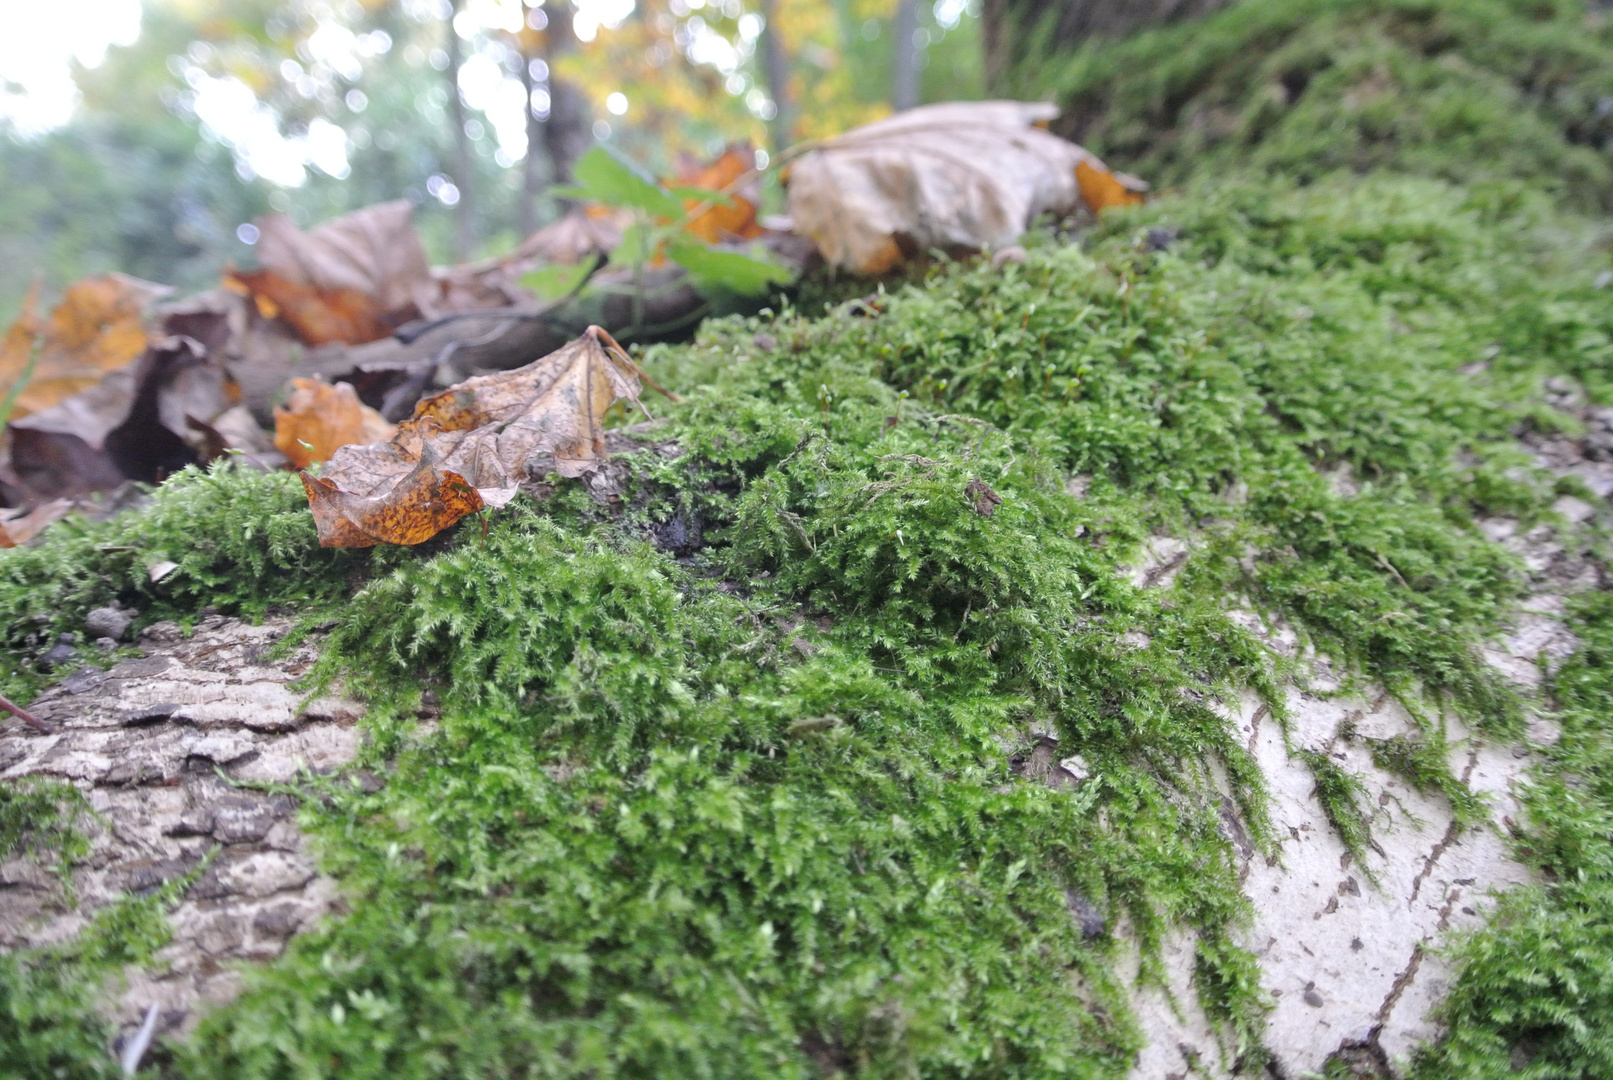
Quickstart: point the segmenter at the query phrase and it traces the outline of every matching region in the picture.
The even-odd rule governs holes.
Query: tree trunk
[[[529,29],[522,31],[518,38],[522,66],[521,79],[526,99],[526,150],[522,165],[522,191],[518,213],[518,230],[521,237],[529,236],[536,230],[536,199],[544,184],[543,154],[541,150],[545,137],[545,118],[539,116],[533,104],[533,93],[544,84],[533,75],[533,66],[541,60],[541,46],[537,34],[543,27],[532,21],[535,16],[547,18],[542,8],[534,8],[528,13]]]
[[[794,128],[793,106],[789,88],[789,62],[778,23],[778,0],[760,0],[764,24],[761,40],[762,60],[769,96],[775,108],[775,114],[769,124],[772,152],[775,157],[792,143]]]
[[[447,27],[447,53],[449,61],[447,67],[449,116],[453,129],[455,155],[453,180],[460,194],[456,212],[456,255],[459,261],[468,261],[475,251],[475,225],[473,213],[473,161],[469,135],[466,129],[467,117],[459,86],[459,75],[462,58],[461,40],[453,25],[454,18],[463,8],[465,0],[455,0]]]
[[[569,3],[554,3],[550,12],[546,36],[546,59],[549,69],[550,113],[544,127],[544,137],[551,167],[551,181],[557,184],[569,184],[574,180],[574,165],[593,143],[588,116],[587,102],[582,89],[559,75],[558,70],[565,57],[579,49]]]
[[[918,0],[898,0],[893,24],[892,103],[893,110],[900,111],[913,108],[918,104],[920,95],[918,59],[919,49],[916,39],[919,27]]]
[[[1119,37],[1152,26],[1203,15],[1227,6],[1234,0],[985,0],[982,21],[986,81],[989,91],[996,94],[1012,94],[1014,69],[1028,57],[1027,38],[1030,34],[1051,32],[1046,45],[1055,50],[1069,49],[1095,37]]]

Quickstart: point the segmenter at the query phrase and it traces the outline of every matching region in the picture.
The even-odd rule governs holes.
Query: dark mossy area
[[[1305,182],[1335,170],[1391,169],[1468,184],[1517,179],[1584,209],[1613,207],[1613,22],[1604,6],[1575,0],[1242,0],[1213,16],[1143,33],[1125,42],[1100,42],[1072,56],[1035,47],[1008,80],[1011,92],[1026,97],[1050,96],[1065,109],[1060,131],[1158,183],[1175,185],[1204,174],[1248,170]]]
[[[59,523],[34,546],[0,554],[0,620],[8,694],[40,685],[35,657],[93,605],[120,598],[153,618],[286,609],[329,631],[319,677],[340,678],[370,699],[368,766],[389,779],[378,791],[334,777],[308,780],[301,821],[349,895],[350,913],[297,941],[185,1045],[160,1051],[153,1070],[171,1077],[1125,1076],[1140,1037],[1118,974],[1129,938],[1142,943],[1144,979],[1160,979],[1159,945],[1173,927],[1197,932],[1196,994],[1223,1029],[1225,1060],[1259,1073],[1264,995],[1235,931],[1248,916],[1220,815],[1224,789],[1262,850],[1270,850],[1264,784],[1221,702],[1253,691],[1281,718],[1288,668],[1233,616],[1244,610],[1285,621],[1356,679],[1379,681],[1415,710],[1422,736],[1374,748],[1380,764],[1474,812],[1443,760],[1442,710],[1495,735],[1519,730],[1520,704],[1477,654],[1526,586],[1522,568],[1473,524],[1484,513],[1544,521],[1560,489],[1518,448],[1517,434],[1576,423],[1547,404],[1543,381],[1566,377],[1597,402],[1613,399],[1613,310],[1607,228],[1566,188],[1494,176],[1479,185],[1394,172],[1324,176],[1354,153],[1350,129],[1330,129],[1340,162],[1316,151],[1314,182],[1222,175],[1218,148],[1198,168],[1149,148],[1184,188],[1069,241],[1033,236],[1025,262],[941,264],[923,280],[852,305],[708,323],[695,344],[651,348],[643,363],[686,402],[653,404],[681,457],[636,456],[622,502],[599,506],[570,484],[412,550],[320,551],[296,479],[225,468],[176,477],[142,510],[99,524]],[[1607,1076],[1613,917],[1607,605],[1592,597],[1574,617],[1587,646],[1551,683],[1567,733],[1538,774],[1527,854],[1543,878],[1459,950],[1467,965],[1446,1010],[1452,1033],[1416,1066],[1427,1077],[1504,1075],[1523,1044],[1534,1076]],[[67,951],[6,957],[0,989],[0,1074],[72,1077],[112,1073],[92,991],[126,956],[149,954],[153,930],[134,912],[129,927]],[[1316,785],[1347,844],[1370,842],[1351,774],[1318,754]],[[45,795],[0,804],[8,845],[71,826],[71,808]],[[1170,589],[1137,588],[1129,570],[1154,535],[1187,539],[1193,553]],[[1315,4],[1366,27],[1386,11],[1498,11],[1547,29],[1560,26],[1516,4]],[[1023,763],[1048,735],[1091,771],[1080,787],[1035,783]],[[1128,50],[1162,49],[1178,29],[1079,56],[1060,69],[1071,87]],[[1249,2],[1198,29],[1265,26],[1296,6]],[[1175,117],[1137,113],[1157,147],[1185,147]],[[422,732],[416,712],[426,690],[441,700],[440,724]]]

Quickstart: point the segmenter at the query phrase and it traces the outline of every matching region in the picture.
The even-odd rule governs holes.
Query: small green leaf
[[[612,206],[639,209],[659,217],[679,218],[684,212],[683,203],[670,192],[639,171],[636,167],[603,147],[597,146],[588,151],[576,164],[574,174],[584,197]]]
[[[545,301],[554,301],[574,291],[588,275],[591,269],[589,261],[576,264],[555,264],[541,267],[519,278],[519,284]]]
[[[771,261],[738,252],[711,248],[689,237],[677,237],[668,244],[668,257],[687,270],[697,286],[703,290],[727,291],[741,295],[757,295],[763,293],[771,286],[789,282],[794,274],[787,268]]]

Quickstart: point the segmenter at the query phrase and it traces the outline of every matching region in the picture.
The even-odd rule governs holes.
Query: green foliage
[[[169,928],[163,914],[191,881],[187,877],[140,898],[129,897],[102,909],[76,937],[60,945],[0,953],[0,1077],[30,1080],[47,1077],[59,1080],[95,1080],[123,1075],[108,1051],[116,1028],[94,1009],[109,981],[115,978],[125,965],[146,963],[169,938]]]
[[[1016,76],[1023,92],[1057,97],[1069,133],[1118,164],[1164,184],[1249,168],[1305,182],[1335,170],[1391,169],[1471,184],[1516,179],[1586,207],[1613,205],[1613,117],[1602,104],[1613,94],[1613,23],[1576,0],[1244,0],[1212,16],[1068,54],[1033,49],[1041,54]]]
[[[635,213],[635,222],[626,229],[612,259],[635,270],[636,302],[633,331],[641,330],[642,285],[637,284],[647,262],[658,253],[687,270],[697,288],[709,295],[759,296],[794,277],[788,269],[759,254],[746,254],[711,246],[683,230],[691,215],[684,205],[686,199],[697,199],[696,208],[709,204],[721,205],[731,197],[721,192],[695,188],[668,189],[647,176],[633,164],[603,146],[597,146],[585,153],[576,166],[577,187],[564,193]]]

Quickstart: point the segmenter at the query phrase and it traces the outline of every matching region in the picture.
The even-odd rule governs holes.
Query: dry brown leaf
[[[632,220],[631,212],[593,205],[572,210],[568,214],[531,234],[516,250],[506,262],[523,265],[575,264],[591,258],[596,254],[609,254],[620,243],[623,232]]]
[[[260,315],[269,319],[280,319],[293,329],[301,340],[310,345],[337,343],[353,344],[376,340],[389,335],[398,324],[390,320],[385,309],[374,299],[356,291],[344,289],[321,290],[309,285],[287,280],[268,270],[237,271],[225,277],[223,286],[251,297]]]
[[[685,227],[686,231],[709,243],[754,239],[766,233],[757,220],[757,207],[760,198],[759,181],[754,169],[755,155],[748,145],[729,146],[713,161],[703,164],[685,156],[680,160],[674,184],[724,191],[736,185],[727,200],[709,207],[691,219]],[[684,206],[691,211],[700,205],[701,200],[687,199]],[[743,182],[749,173],[749,182]]]
[[[0,511],[0,549],[16,547],[26,542],[50,524],[63,517],[73,509],[73,500],[63,498],[40,504],[31,510]]]
[[[860,273],[882,273],[931,248],[952,251],[1006,246],[1018,238],[1044,213],[1067,216],[1083,204],[1078,168],[1083,165],[1098,175],[1114,176],[1104,163],[1082,148],[1035,126],[1057,116],[1055,106],[1008,101],[942,103],[904,111],[830,140],[802,156],[788,170],[788,208],[796,230],[813,238],[828,263]]]
[[[172,335],[145,348],[138,361],[111,372],[94,385],[9,425],[11,473],[19,483],[40,498],[80,495],[113,488],[130,479],[153,483],[197,460],[197,449],[206,442],[193,421],[209,423],[239,404],[240,392],[232,378],[198,341],[183,335]]]
[[[397,431],[377,411],[361,403],[353,387],[345,382],[332,385],[316,379],[297,378],[292,380],[293,390],[287,405],[275,409],[275,446],[296,468],[303,469],[314,463],[328,461],[341,446],[379,442],[391,438]]]
[[[414,417],[400,425],[392,441],[368,446],[348,446],[336,452],[319,478],[303,475],[323,547],[354,547],[380,543],[417,544],[482,506],[501,507],[516,495],[521,480],[553,471],[564,477],[577,477],[598,469],[606,455],[602,416],[617,400],[639,401],[639,369],[603,330],[592,326],[581,337],[533,363],[510,372],[473,378],[418,403]]]
[[[8,391],[24,373],[36,344],[39,354],[32,375],[17,397],[11,416],[14,421],[52,406],[101,382],[110,373],[125,367],[145,350],[148,341],[141,316],[150,302],[170,291],[164,287],[116,273],[81,280],[70,286],[43,326],[33,313],[38,286],[30,290],[22,314],[0,343],[0,396]]]
[[[367,207],[326,222],[305,234],[285,215],[274,214],[258,219],[260,271],[237,273],[225,285],[251,295],[263,316],[283,318],[309,344],[341,343],[354,344],[386,337],[397,326],[417,315],[417,297],[429,295],[433,287],[428,260],[412,225],[410,204],[401,200]]]

